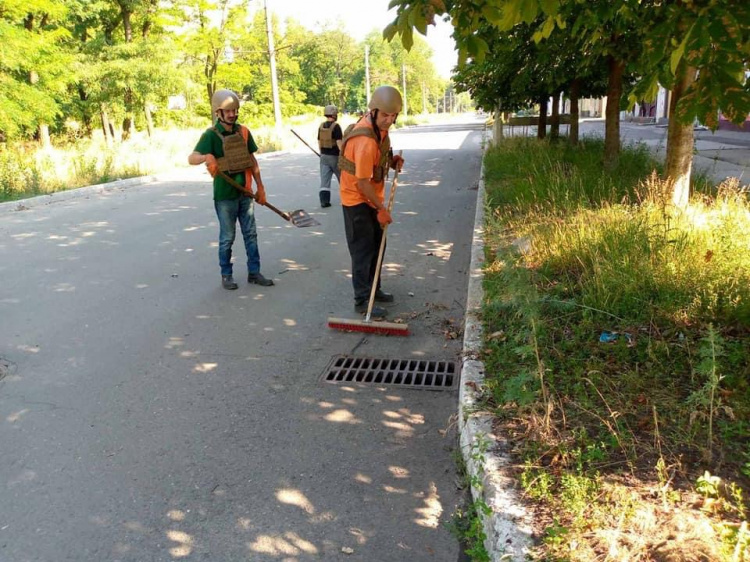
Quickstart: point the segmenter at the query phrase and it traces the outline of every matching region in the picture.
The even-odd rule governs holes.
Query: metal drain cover
[[[453,390],[457,388],[459,376],[456,361],[440,360],[374,358],[368,357],[355,357],[344,355],[334,355],[320,378],[321,382],[336,383],[356,383],[395,386],[428,390]]]

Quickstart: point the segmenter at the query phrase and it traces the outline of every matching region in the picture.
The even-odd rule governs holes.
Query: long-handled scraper
[[[261,204],[280,216],[285,220],[300,228],[320,225],[320,223],[305,211],[300,209],[289,212],[282,211],[267,201],[266,203]],[[251,193],[229,176],[220,170],[218,174],[230,184],[244,194],[250,196],[257,202],[255,194]]]

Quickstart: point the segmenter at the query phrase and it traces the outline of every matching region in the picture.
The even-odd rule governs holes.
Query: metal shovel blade
[[[299,210],[292,211],[288,213],[290,222],[295,226],[301,228],[314,226],[318,226],[322,223],[320,223],[305,211],[301,209],[297,209]]]

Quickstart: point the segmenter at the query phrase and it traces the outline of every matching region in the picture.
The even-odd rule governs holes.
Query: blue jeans
[[[241,196],[233,200],[226,200],[214,201],[215,208],[220,227],[218,252],[221,275],[231,275],[233,271],[232,266],[232,247],[236,234],[236,224],[239,220],[247,257],[247,265],[248,273],[255,274],[260,271],[260,259],[257,241],[257,235],[253,201],[250,197]]]

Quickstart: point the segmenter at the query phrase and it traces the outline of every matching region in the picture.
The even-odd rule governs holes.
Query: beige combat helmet
[[[324,109],[324,116],[333,116],[338,114],[337,106],[333,105],[326,105]]]
[[[233,91],[226,89],[214,91],[211,101],[213,115],[215,115],[218,110],[226,110],[228,109],[239,110],[240,102],[238,96]]]
[[[373,93],[368,106],[370,110],[377,109],[386,113],[400,113],[403,104],[400,92],[395,88],[391,86],[379,86]]]

